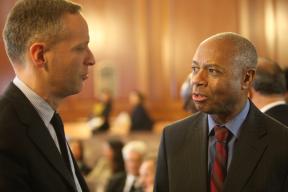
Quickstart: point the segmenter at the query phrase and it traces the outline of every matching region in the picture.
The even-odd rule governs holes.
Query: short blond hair
[[[8,56],[11,61],[22,61],[25,52],[29,45],[38,40],[44,41],[48,44],[52,45],[58,41],[62,33],[63,29],[62,19],[63,15],[67,13],[74,14],[79,13],[81,9],[80,6],[69,1],[63,0],[18,0],[10,12],[7,18],[4,28],[3,33],[3,37],[6,51]]]

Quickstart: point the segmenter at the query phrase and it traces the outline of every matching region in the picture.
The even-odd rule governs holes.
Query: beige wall
[[[146,94],[148,107],[155,119],[176,119],[184,116],[179,95],[180,86],[190,71],[190,65],[192,57],[197,46],[201,41],[210,35],[224,31],[231,31],[240,33],[253,41],[257,47],[258,53],[263,56],[268,56],[278,61],[283,67],[288,66],[288,54],[285,54],[285,49],[288,44],[288,24],[286,20],[288,12],[288,2],[283,0],[192,0],[74,0],[83,5],[83,12],[89,24],[91,35],[91,48],[98,62],[91,73],[94,77],[89,79],[82,93],[67,99],[60,108],[65,120],[73,120],[87,116],[100,89],[104,87],[110,87],[115,93],[115,114],[122,110],[128,110],[128,94],[130,90],[139,89]],[[2,39],[1,38],[0,49],[0,93],[13,76],[13,72],[5,55]],[[12,5],[13,1],[0,1],[0,26],[2,30],[7,11]]]

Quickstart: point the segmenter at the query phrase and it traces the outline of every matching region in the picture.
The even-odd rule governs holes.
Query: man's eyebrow
[[[203,66],[206,67],[220,67],[220,66],[214,63],[204,63]],[[199,63],[197,61],[193,60],[192,62],[192,66],[194,64],[195,65],[199,65]]]
[[[213,63],[208,63],[203,65],[205,65],[205,67],[213,67],[222,68],[218,65]]]
[[[196,61],[194,60],[193,59],[192,64],[198,65],[200,64]]]

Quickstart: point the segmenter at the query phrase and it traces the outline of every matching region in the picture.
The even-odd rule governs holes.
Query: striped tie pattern
[[[210,192],[220,192],[223,190],[223,186],[227,171],[227,156],[228,158],[227,151],[227,143],[229,135],[229,131],[227,128],[219,126],[215,126],[214,129],[216,142],[215,147],[215,156],[214,161],[212,165],[210,183]]]

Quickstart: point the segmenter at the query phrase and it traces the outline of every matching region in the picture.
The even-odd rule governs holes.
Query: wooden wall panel
[[[284,0],[201,0],[118,0],[73,0],[83,5],[83,13],[89,23],[91,41],[90,46],[95,56],[97,63],[91,71],[89,79],[80,94],[69,97],[61,106],[60,111],[66,121],[75,120],[86,117],[91,110],[93,104],[97,98],[100,90],[105,87],[112,89],[115,97],[115,115],[122,110],[129,110],[128,95],[131,90],[138,89],[145,93],[148,107],[155,119],[177,119],[184,115],[181,106],[181,101],[179,95],[180,86],[190,71],[191,60],[199,43],[210,35],[220,32],[227,31],[237,32],[249,38],[256,46],[259,54],[276,59],[282,64],[288,66],[287,55],[284,51],[288,45],[288,39],[286,35],[288,31],[287,16],[288,3]],[[13,76],[13,72],[5,55],[2,39],[0,45],[0,92]],[[0,1],[0,27],[2,28],[6,15],[14,1]]]
[[[288,24],[287,20],[288,16],[288,2],[285,0],[256,0],[252,1],[248,0],[239,1],[240,17],[240,31],[252,41],[255,45],[257,49],[259,56],[269,57],[273,59],[279,63],[283,68],[288,68],[288,56],[286,52],[286,49],[288,45],[288,38],[286,34],[288,33]]]
[[[276,12],[275,15],[276,19],[275,23],[276,29],[276,46],[277,46],[275,50],[276,54],[276,58],[280,65],[284,68],[288,69],[288,55],[287,53],[288,43],[288,1],[286,0],[278,0],[277,2],[276,0],[275,11]]]
[[[0,27],[1,31],[0,48],[0,94],[3,92],[8,83],[12,80],[14,76],[14,72],[11,66],[5,51],[4,44],[3,40],[2,35],[3,28],[5,23],[6,17],[10,8],[14,5],[15,0],[10,0],[12,1],[1,1],[0,4]]]
[[[197,48],[198,44],[209,36],[221,32],[230,31],[234,32],[238,32],[238,14],[237,5],[238,5],[236,0],[223,0],[217,1],[217,9],[215,9],[215,5],[213,6],[214,1],[208,0],[204,0],[200,3],[196,0],[191,1],[183,0],[174,0],[174,13],[172,22],[173,24],[173,39],[170,39],[174,42],[173,59],[173,63],[175,71],[174,77],[176,77],[175,81],[177,86],[174,94],[179,94],[179,85],[183,82],[187,75],[191,70],[190,65],[191,67],[192,58]]]

